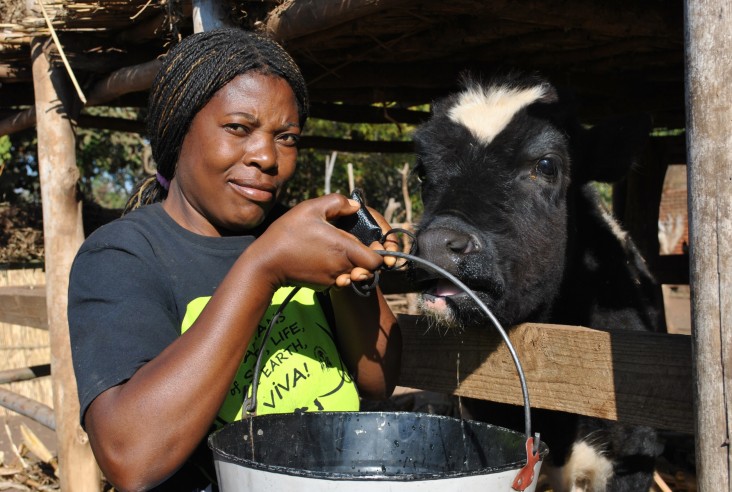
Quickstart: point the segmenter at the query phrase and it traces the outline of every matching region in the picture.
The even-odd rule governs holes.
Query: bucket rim
[[[523,438],[523,433],[485,422],[448,416],[418,412],[397,411],[371,412],[356,411],[354,412],[332,411],[330,412],[305,412],[297,414],[271,414],[255,416],[248,416],[239,421],[233,422],[215,431],[208,436],[207,443],[214,457],[214,461],[239,465],[255,470],[298,477],[328,480],[351,481],[388,481],[395,482],[443,480],[490,474],[514,470],[518,471],[528,463],[526,458],[498,465],[487,466],[467,471],[459,470],[430,473],[406,473],[375,475],[356,475],[342,472],[309,470],[289,466],[266,464],[254,460],[233,455],[217,448],[214,443],[215,437],[232,424],[246,425],[245,421],[270,420],[291,416],[316,419],[320,417],[329,417],[345,415],[352,417],[360,415],[391,417],[406,416],[446,421],[466,422],[473,426],[496,429]],[[541,463],[545,459],[549,451],[548,446],[541,440],[538,447]]]

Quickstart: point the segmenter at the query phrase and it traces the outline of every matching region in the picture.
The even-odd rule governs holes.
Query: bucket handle
[[[264,351],[272,329],[282,314],[283,310],[300,289],[300,287],[294,287],[291,291],[281,303],[272,318],[264,335],[261,339],[261,345],[259,349],[254,369],[252,381],[249,387],[251,390],[251,396],[245,396],[242,407],[242,418],[247,413],[251,415],[256,415],[257,397],[257,391],[259,384],[259,379]]]
[[[487,316],[506,344],[519,377],[523,398],[527,461],[526,465],[521,469],[513,484],[514,490],[525,490],[533,480],[533,466],[541,459],[538,450],[540,442],[539,435],[534,439],[531,432],[531,418],[529,394],[524,372],[516,351],[505,330],[489,308],[471,289],[453,275],[444,269],[426,260],[410,254],[391,251],[374,251],[382,256],[390,256],[404,259],[418,264],[446,278],[463,291],[474,301]],[[252,382],[250,386],[251,394],[244,399],[242,413],[247,412],[255,415],[256,403],[256,397],[259,381],[259,375],[265,347],[272,329],[285,307],[299,290],[299,287],[295,287],[282,302],[275,313],[263,337],[255,366]]]
[[[380,255],[401,258],[417,263],[445,277],[466,293],[481,309],[488,317],[506,344],[517,371],[521,386],[523,396],[527,461],[515,478],[512,486],[513,490],[522,491],[530,486],[534,478],[534,467],[541,459],[538,448],[540,443],[539,434],[537,434],[535,440],[531,433],[531,419],[529,395],[525,375],[516,351],[505,330],[486,304],[470,289],[462,282],[453,275],[442,268],[430,262],[416,256],[399,252],[375,251]]]
[[[430,262],[418,257],[400,252],[380,251],[375,252],[383,256],[392,256],[414,262],[445,277],[466,293],[481,309],[488,317],[506,344],[517,371],[521,386],[524,404],[525,435],[528,441],[532,436],[531,431],[531,421],[529,395],[525,375],[521,364],[515,349],[506,332],[492,312],[476,294],[462,282],[449,272],[438,266]],[[538,439],[534,446],[538,450]]]

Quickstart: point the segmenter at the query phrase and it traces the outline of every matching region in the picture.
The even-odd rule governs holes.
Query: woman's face
[[[297,143],[301,131],[295,95],[287,82],[283,78],[255,73],[246,73],[235,78],[217,92],[207,104],[196,114],[183,141],[175,175],[171,181],[169,192],[163,205],[167,212],[183,227],[202,235],[215,236],[239,233],[260,225],[275,203],[286,182],[293,176],[296,167]]]

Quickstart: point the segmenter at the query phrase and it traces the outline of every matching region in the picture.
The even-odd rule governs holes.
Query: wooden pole
[[[126,67],[116,70],[103,80],[96,84],[89,94],[86,106],[99,105],[110,101],[127,93],[139,91],[145,91],[149,89],[154,79],[162,64],[161,60],[156,59],[131,67]]]
[[[54,410],[44,404],[0,387],[0,406],[8,409],[14,412],[29,418],[39,423],[52,430],[56,430]]]
[[[7,118],[0,120],[0,135],[6,135],[27,129],[33,126],[36,121],[35,112],[35,108],[30,108]]]
[[[49,61],[47,40],[34,37],[31,50],[37,120],[38,148],[38,162],[43,212],[48,323],[50,332],[53,397],[57,432],[60,484],[62,491],[84,492],[100,490],[100,474],[85,433],[79,423],[79,404],[75,379],[72,366],[68,333],[67,298],[69,272],[74,257],[84,238],[81,213],[81,203],[77,196],[77,184],[79,173],[76,163],[74,134],[71,121],[75,94],[62,67],[56,67]]]
[[[265,30],[274,38],[279,41],[286,41],[327,29],[340,24],[357,19],[388,8],[397,8],[409,2],[405,0],[351,0],[347,2],[340,0],[289,0],[272,10],[266,21]]]
[[[193,9],[192,16],[194,32],[202,32],[224,27],[230,27],[233,25],[226,12],[224,6],[220,0],[193,0],[192,5]]]
[[[687,122],[691,306],[692,310],[692,344],[695,387],[696,453],[698,490],[705,492],[732,490],[732,456],[730,452],[730,427],[732,423],[732,388],[730,359],[732,351],[732,86],[729,82],[732,77],[732,37],[730,31],[732,12],[728,0],[690,0],[685,2]]]

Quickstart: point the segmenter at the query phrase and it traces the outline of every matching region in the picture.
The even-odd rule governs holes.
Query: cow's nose
[[[451,233],[445,239],[445,246],[452,252],[458,254],[467,254],[478,250],[477,240],[471,235],[461,233],[454,231],[450,231]]]
[[[451,257],[460,256],[476,252],[480,250],[480,243],[474,235],[450,229],[442,228],[437,228],[424,231],[418,236],[418,248],[419,254],[427,258],[432,258],[436,260],[440,260],[444,257]]]

